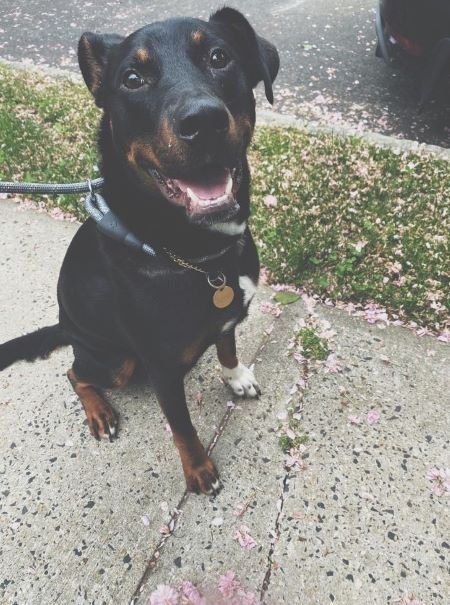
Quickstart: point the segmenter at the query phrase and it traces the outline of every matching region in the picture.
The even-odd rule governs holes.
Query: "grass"
[[[253,178],[253,207],[252,228],[258,244],[262,261],[276,281],[294,284],[325,297],[359,303],[374,301],[386,307],[391,313],[438,331],[448,324],[450,307],[450,163],[423,155],[399,154],[387,149],[381,149],[357,139],[307,133],[301,130],[268,128],[257,129],[250,155]],[[0,180],[17,179],[60,182],[97,177],[95,136],[99,113],[85,87],[62,79],[52,80],[28,71],[19,71],[0,65]],[[48,205],[57,205],[83,219],[83,211],[77,196],[46,198]]]
[[[15,180],[61,182],[84,180],[98,176],[96,144],[96,135],[97,125],[100,114],[95,106],[87,89],[74,82],[64,79],[52,80],[41,76],[32,71],[18,71],[0,64],[0,97],[2,101],[0,105],[0,180]],[[51,199],[46,197],[49,204],[58,205],[81,216],[81,208],[77,196],[59,196]]]
[[[305,434],[301,420],[294,418],[292,410],[289,410],[288,421],[287,427],[289,431],[289,435],[283,433],[279,438],[279,448],[287,455],[291,450],[307,444],[309,440],[308,436]]]
[[[450,251],[449,244],[450,222],[450,163],[417,154],[397,154],[390,150],[375,147],[357,139],[310,134],[296,130],[261,129],[256,137],[251,156],[254,176],[254,211],[252,224],[257,237],[262,260],[277,280],[299,284],[316,293],[337,300],[359,302],[376,301],[392,312],[438,330],[448,321],[450,306]]]
[[[330,352],[326,340],[318,336],[313,329],[304,327],[297,333],[297,339],[301,347],[302,353],[305,358],[323,361],[326,360]]]

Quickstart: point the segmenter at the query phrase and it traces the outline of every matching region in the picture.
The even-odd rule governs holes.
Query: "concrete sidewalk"
[[[431,468],[450,468],[450,348],[432,338],[419,338],[405,329],[389,327],[385,330],[319,305],[314,308],[315,322],[329,322],[336,334],[329,342],[341,365],[339,372],[297,363],[287,349],[290,339],[311,311],[302,302],[285,307],[279,319],[261,311],[260,302],[269,300],[272,292],[262,288],[248,321],[240,327],[239,347],[244,364],[253,363],[264,393],[259,401],[233,400],[237,407],[230,406],[231,394],[220,382],[214,351],[208,352],[186,382],[193,421],[204,444],[213,443],[213,455],[226,487],[216,499],[185,494],[180,462],[153,394],[144,386],[133,386],[110,397],[121,418],[120,438],[114,444],[92,440],[84,421],[84,414],[64,375],[72,360],[68,349],[32,365],[22,362],[0,373],[0,603],[24,605],[148,603],[151,593],[162,583],[178,589],[183,581],[193,582],[207,598],[207,605],[222,603],[217,587],[220,576],[233,569],[244,590],[255,593],[265,604],[344,605],[409,603],[406,594],[427,605],[450,604],[450,494],[433,494],[427,474]],[[1,200],[0,205],[0,342],[56,321],[55,286],[60,263],[76,226]],[[296,469],[281,450],[278,441],[279,418],[289,403],[302,409],[303,432],[309,437]],[[250,549],[241,546],[234,536],[245,525],[257,545]],[[378,409],[381,419],[371,426],[366,422],[368,411]]]

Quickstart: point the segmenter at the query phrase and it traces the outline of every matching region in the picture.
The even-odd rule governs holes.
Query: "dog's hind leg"
[[[218,494],[222,486],[220,482],[217,469],[204,448],[191,421],[185,398],[183,375],[174,368],[166,369],[160,368],[159,373],[154,375],[154,383],[158,400],[171,428],[174,442],[179,452],[186,481],[188,491],[210,495]]]
[[[224,379],[236,395],[248,397],[257,397],[262,393],[251,368],[248,368],[240,362],[238,360],[236,352],[235,334],[234,329],[221,334],[218,339],[216,345],[218,358],[222,366],[222,373]]]
[[[124,387],[133,374],[136,366],[135,360],[131,358],[125,358],[119,363],[115,360],[101,363],[85,352],[75,349],[75,361],[72,367],[68,372],[68,377],[83,406],[91,434],[98,440],[102,437],[106,437],[111,441],[117,436],[118,428],[118,415],[100,392],[102,388]]]

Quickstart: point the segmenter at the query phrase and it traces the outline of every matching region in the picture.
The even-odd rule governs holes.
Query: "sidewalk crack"
[[[275,546],[280,537],[281,531],[281,524],[283,516],[283,511],[289,489],[290,472],[287,472],[284,477],[282,483],[282,488],[280,496],[277,502],[277,508],[278,512],[275,521],[271,545],[267,557],[267,566],[260,593],[260,599],[261,603],[264,603],[264,598],[270,584],[273,562],[273,557],[275,550]]]

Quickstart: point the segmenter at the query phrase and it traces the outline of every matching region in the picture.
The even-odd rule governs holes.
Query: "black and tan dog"
[[[79,43],[79,65],[97,105],[103,109],[99,139],[106,204],[134,237],[143,241],[157,253],[152,256],[105,235],[90,218],[75,235],[63,263],[58,286],[59,323],[0,346],[0,370],[19,359],[43,358],[58,346],[72,345],[75,359],[68,376],[84,407],[91,432],[96,438],[117,436],[117,416],[102,395],[101,389],[125,386],[139,365],[151,379],[180,453],[188,490],[213,494],[220,488],[217,470],[199,440],[190,419],[184,392],[184,377],[210,345],[215,344],[225,379],[236,394],[257,397],[259,388],[252,371],[236,360],[235,326],[244,319],[258,280],[259,266],[256,249],[246,222],[249,216],[249,173],[246,154],[255,123],[254,87],[263,80],[267,98],[272,103],[272,85],[280,64],[275,46],[258,36],[240,12],[226,7],[213,14],[209,21],[183,18],[150,24],[129,36],[84,34]]]

